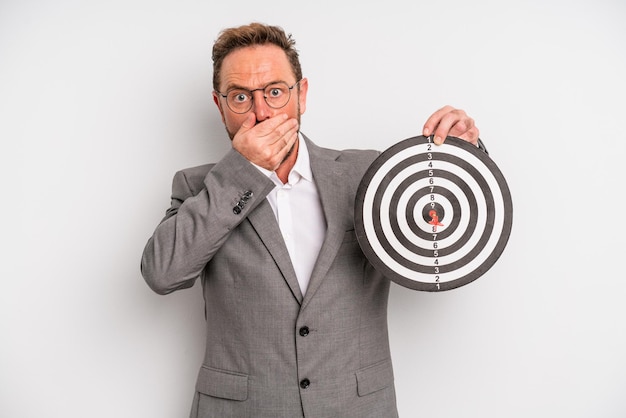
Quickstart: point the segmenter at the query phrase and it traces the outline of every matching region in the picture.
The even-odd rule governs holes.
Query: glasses
[[[268,106],[274,109],[279,109],[287,105],[290,99],[292,89],[301,81],[298,81],[291,86],[286,83],[281,81],[270,84],[262,88],[251,90],[240,88],[234,88],[227,91],[226,94],[216,91],[221,97],[225,98],[228,107],[233,113],[242,114],[248,112],[252,107],[254,99],[253,94],[256,91],[262,91],[264,99]]]

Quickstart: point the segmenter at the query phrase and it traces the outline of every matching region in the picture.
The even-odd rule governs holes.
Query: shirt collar
[[[307,146],[305,141],[299,132],[299,138],[298,153],[296,161],[289,175],[289,183],[295,183],[300,179],[296,178],[292,179],[292,175],[296,174],[300,177],[310,182],[313,182],[313,178],[310,163],[310,158]]]

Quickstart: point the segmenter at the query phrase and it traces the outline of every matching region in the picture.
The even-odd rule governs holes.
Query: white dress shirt
[[[314,183],[310,164],[309,154],[304,139],[299,135],[298,155],[294,166],[289,174],[287,183],[283,184],[275,172],[256,166],[277,185],[267,197],[276,218],[291,259],[303,296],[308,286],[313,268],[315,264],[325,236],[326,224],[316,184]]]

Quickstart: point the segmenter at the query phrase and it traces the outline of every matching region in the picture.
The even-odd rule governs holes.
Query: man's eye
[[[269,92],[268,96],[273,97],[278,97],[282,95],[283,93],[281,89],[276,87],[270,89]]]
[[[233,95],[233,100],[236,102],[240,102],[238,103],[244,102],[248,100],[248,95],[244,93],[238,93]]]

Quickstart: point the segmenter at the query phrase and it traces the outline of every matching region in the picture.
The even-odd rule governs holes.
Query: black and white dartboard
[[[454,137],[448,137],[442,145],[434,145],[432,137],[416,136],[399,142],[382,153],[367,170],[357,190],[355,209],[355,228],[358,241],[365,255],[375,268],[398,284],[415,290],[440,291],[457,288],[473,281],[485,273],[498,259],[506,246],[512,227],[512,201],[510,191],[503,175],[491,158],[482,150],[467,142]]]

